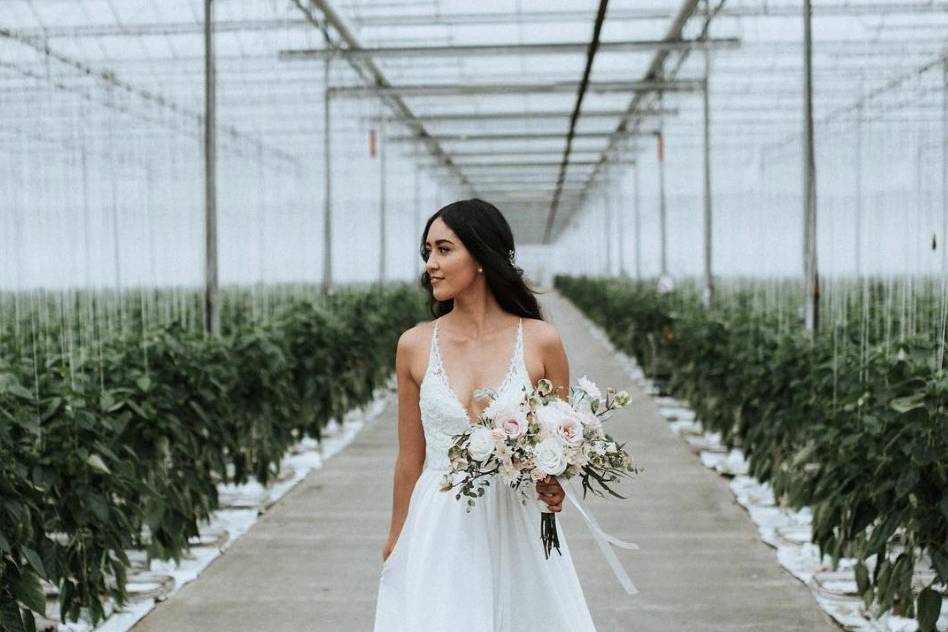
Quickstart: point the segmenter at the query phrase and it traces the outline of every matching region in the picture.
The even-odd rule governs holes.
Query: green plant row
[[[146,549],[149,558],[178,559],[218,504],[217,485],[223,482],[241,484],[252,476],[264,484],[276,474],[287,448],[304,436],[317,438],[328,421],[370,401],[375,388],[385,383],[393,368],[394,347],[400,333],[425,317],[423,298],[415,288],[396,286],[368,291],[343,291],[318,304],[308,300],[288,301],[263,322],[229,323],[222,338],[209,337],[173,322],[139,335],[104,340],[94,358],[95,370],[69,365],[69,358],[55,354],[0,357],[0,630],[33,630],[34,612],[45,613],[46,603],[41,578],[59,587],[62,620],[77,620],[83,608],[95,624],[104,617],[104,598],[124,604],[129,549]]]
[[[837,564],[841,556],[857,558],[855,577],[867,608],[916,618],[921,632],[934,630],[948,578],[948,374],[934,363],[937,341],[919,336],[861,346],[858,339],[840,341],[849,331],[858,336],[859,327],[853,322],[814,335],[800,330],[780,332],[770,315],[751,310],[749,297],[738,294],[711,308],[702,307],[694,290],[659,293],[652,284],[560,276],[555,287],[606,330],[616,346],[639,359],[646,373],[667,373],[669,390],[690,402],[705,429],[720,432],[727,447],[740,447],[747,458],[751,475],[772,485],[776,496],[793,508],[812,507],[814,543]],[[935,576],[926,586],[912,586],[913,572],[926,561]]]

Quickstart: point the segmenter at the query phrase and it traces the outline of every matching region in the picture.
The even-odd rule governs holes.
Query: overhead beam
[[[523,167],[559,165],[559,161],[540,161],[510,162],[496,161],[498,162],[478,161],[480,162],[456,163],[460,168],[486,166],[484,165],[504,167]],[[600,160],[581,160],[577,161],[570,161],[570,165],[587,166],[598,165]],[[635,160],[626,159],[610,161],[610,164],[627,165],[635,164]]]
[[[538,161],[516,162],[505,162],[501,161],[493,162],[484,162],[467,162],[463,163],[455,162],[458,167],[464,169],[475,167],[498,167],[509,168],[536,167],[559,167],[560,161]],[[598,165],[599,160],[588,160],[586,161],[571,161],[569,165],[586,166]],[[630,162],[614,162],[611,164],[633,164]]]
[[[544,187],[548,186],[552,188],[555,184],[555,179],[541,174],[519,174],[519,177],[513,178],[498,177],[496,174],[475,174],[472,179],[472,186],[504,185],[513,184],[523,186]],[[579,186],[585,183],[585,179],[576,179],[568,183],[569,186]]]
[[[378,27],[472,25],[510,24],[514,18],[521,23],[564,23],[589,21],[589,11],[567,10],[543,10],[545,11],[502,12],[498,11],[480,12],[445,12],[409,15],[403,14],[384,14],[362,15],[357,22],[363,27]],[[637,8],[635,9],[618,9],[610,14],[610,19],[623,20],[664,20],[670,17],[669,9],[658,8]]]
[[[435,159],[447,165],[453,165],[450,157],[444,152],[439,143],[428,134],[423,123],[416,118],[413,112],[397,93],[387,95],[378,95],[390,97],[388,101],[394,111],[404,118],[404,121],[418,130],[418,139],[428,146]],[[361,48],[360,43],[341,18],[331,6],[327,0],[309,0],[310,4],[316,6],[324,17],[326,22],[333,28],[348,48]],[[362,68],[368,71],[377,89],[382,90],[392,87],[379,66],[370,57],[360,61],[357,73]],[[301,0],[294,0],[294,2],[307,18],[318,26],[317,22],[306,8],[301,4]],[[464,185],[468,184],[463,174],[455,169],[454,171]],[[332,97],[332,89],[327,85],[326,94],[327,99]]]
[[[556,180],[547,172],[520,171],[522,172],[480,173],[472,174],[472,183],[482,183],[486,181],[496,182],[505,181],[520,181],[547,182],[554,184]],[[577,177],[576,182],[584,182],[584,179]]]
[[[404,14],[363,14],[352,20],[361,28],[376,27],[393,28],[423,26],[559,23],[582,22],[588,20],[588,11],[566,10],[541,10],[543,11],[454,13],[446,12],[408,15]],[[44,28],[17,30],[22,36],[40,39],[66,38],[70,39],[133,36],[199,35],[204,29],[199,21],[167,21],[169,22],[48,25]],[[922,3],[896,0],[887,2],[826,2],[813,7],[814,16],[901,15],[919,15],[942,14],[948,11],[948,2],[934,0]],[[286,18],[249,19],[221,20],[215,23],[215,33],[229,33],[275,31],[297,31],[312,28],[306,19]],[[800,4],[794,3],[776,5],[766,4],[725,7],[719,12],[718,17],[763,17],[767,18],[796,17],[800,11]],[[668,8],[615,8],[609,11],[609,21],[666,21],[674,16]]]
[[[595,19],[592,38],[588,47],[584,69],[576,94],[574,106],[571,116],[564,151],[558,171],[557,186],[553,196],[548,214],[548,223],[546,227],[546,234],[550,233],[550,223],[555,216],[560,202],[564,180],[569,167],[570,155],[576,134],[576,125],[580,115],[584,98],[590,86],[590,77],[595,58],[600,46],[600,40],[601,32],[608,6],[608,0],[601,0]]]
[[[558,150],[550,149],[532,149],[528,148],[510,149],[493,149],[488,148],[481,150],[457,151],[451,153],[453,158],[478,157],[519,156],[527,157],[532,156],[554,156],[558,154]],[[599,156],[601,152],[597,150],[579,150],[572,153],[577,154],[587,154],[591,156]]]
[[[96,68],[81,60],[61,53],[53,49],[45,42],[39,42],[22,36],[19,32],[0,27],[0,39],[9,39],[31,49],[41,57],[46,67],[45,74],[48,78],[50,59],[74,70],[77,76],[87,78],[141,99],[145,102],[176,116],[184,117],[196,123],[199,128],[204,125],[204,112],[199,112],[172,100],[164,95],[144,88],[119,78],[112,68]],[[218,130],[224,136],[247,142],[277,157],[293,163],[298,163],[297,158],[277,147],[265,145],[259,137],[248,134],[233,126],[221,126]],[[37,80],[39,75],[20,68],[14,64],[4,61],[0,65]],[[79,88],[69,86],[60,76],[51,84],[58,89],[76,92],[80,92]],[[116,110],[121,108],[106,99],[105,107]],[[200,24],[201,33],[205,32],[203,20]],[[206,64],[206,55],[200,59]]]
[[[467,121],[488,122],[505,120],[554,120],[569,119],[571,112],[561,112],[541,111],[537,112],[521,111],[504,111],[502,112],[486,112],[435,114],[426,114],[418,115],[419,120],[430,123],[447,122],[463,122]],[[582,119],[610,119],[622,116],[625,112],[621,110],[583,112]],[[668,115],[673,116],[678,114],[679,110],[675,108],[666,108],[661,111],[654,109],[643,111],[643,115],[648,116]],[[385,118],[386,122],[399,119]],[[372,121],[379,120],[372,117]]]
[[[499,186],[499,187],[488,185],[482,186],[474,185],[473,190],[492,195],[508,195],[518,193],[540,197],[548,201],[552,198],[554,191],[553,187],[538,187],[527,185],[521,185],[515,184],[512,186]],[[580,188],[570,188],[567,193],[570,197],[581,195],[582,192]]]
[[[360,27],[380,27],[389,29],[403,27],[429,26],[555,23],[585,22],[589,19],[589,10],[541,10],[543,11],[463,13],[440,12],[436,14],[377,14],[363,15],[357,20]],[[819,16],[841,16],[944,13],[948,8],[948,3],[933,0],[925,3],[912,3],[901,0],[886,2],[829,2],[813,7],[813,14]],[[777,5],[764,4],[726,7],[720,11],[719,16],[732,18],[749,17],[796,17],[800,11],[800,3],[789,3]],[[675,16],[668,8],[643,8],[611,9],[608,16],[610,21],[667,21]],[[700,9],[697,14],[704,15]]]
[[[528,195],[548,199],[552,198],[555,191],[554,187],[548,187],[540,188],[513,184],[510,186],[475,186],[474,189],[483,193],[488,193],[492,195],[504,195],[517,194]],[[565,194],[571,196],[581,194],[581,188],[572,188],[566,190]]]
[[[361,59],[393,59],[414,58],[534,55],[563,54],[579,54],[587,52],[588,42],[556,42],[552,43],[452,45],[438,46],[383,47],[338,49],[315,48],[307,49],[285,49],[278,52],[281,60],[320,60],[329,57],[341,57]],[[633,40],[602,43],[599,50],[606,52],[646,52],[654,50],[711,49],[734,49],[740,47],[740,40],[736,38],[719,38],[704,40]]]
[[[540,175],[549,174],[554,174],[555,169],[559,165],[538,164],[540,165],[530,166],[525,165],[516,168],[516,174],[523,174],[527,173]],[[464,168],[466,173],[477,172],[490,174],[494,172],[500,173],[504,173],[511,170],[502,165],[469,165]],[[593,165],[581,165],[576,168],[584,171],[587,174]]]
[[[510,181],[492,182],[488,182],[482,183],[476,183],[472,186],[476,188],[496,191],[508,189],[512,190],[517,189],[521,189],[535,191],[543,191],[552,193],[554,189],[554,183],[548,183],[550,184]],[[577,187],[583,183],[577,182],[567,187],[566,190],[579,190]]]
[[[616,142],[628,133],[630,120],[635,114],[646,95],[642,92],[636,92],[633,96],[626,111],[603,153],[604,158],[614,150]],[[679,39],[688,20],[697,10],[700,0],[685,0],[665,34],[665,38],[673,40]],[[663,76],[664,65],[670,51],[657,50],[643,77],[643,81],[651,81]],[[556,215],[556,209],[553,205],[547,220],[544,236],[543,243],[548,244],[551,238]],[[589,180],[590,184],[595,176],[596,171]]]
[[[534,140],[565,139],[565,134],[561,132],[524,132],[518,133],[483,134],[478,133],[464,134],[450,134],[430,136],[441,142],[474,141],[525,141]],[[573,138],[588,139],[607,139],[613,136],[612,132],[582,132],[573,134]],[[420,140],[416,135],[401,135],[390,137],[390,142],[407,142]],[[641,136],[651,136],[654,132],[637,132],[630,135]]]
[[[497,177],[499,174],[472,174],[472,186],[487,186],[493,184],[515,184],[523,186],[542,187],[548,186],[552,188],[555,184],[555,178],[534,173],[520,174],[520,178],[507,178]],[[578,178],[569,181],[569,185],[574,186],[585,185],[585,178]]]
[[[388,84],[373,86],[354,85],[348,86],[336,86],[331,89],[332,96],[346,97],[357,96],[387,96],[420,97],[532,94],[570,94],[576,92],[578,84],[574,82],[510,83],[476,83],[409,85],[395,86]],[[666,92],[694,92],[700,90],[703,84],[700,80],[681,79],[669,81],[651,80],[589,82],[587,91],[595,93],[640,93],[660,90]]]

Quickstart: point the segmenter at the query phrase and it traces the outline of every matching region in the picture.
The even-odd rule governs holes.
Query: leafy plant
[[[853,307],[850,318],[814,336],[781,320],[783,314],[756,308],[750,291],[735,291],[709,309],[701,306],[692,288],[660,295],[651,284],[557,277],[555,286],[608,331],[615,345],[640,358],[647,357],[648,334],[666,342],[662,352],[674,369],[670,390],[690,401],[705,428],[720,432],[728,447],[741,446],[753,476],[772,484],[776,495],[793,508],[813,507],[813,540],[836,564],[843,555],[857,558],[856,581],[867,606],[917,618],[921,632],[934,630],[948,576],[948,375],[935,364],[937,340],[916,334],[894,342],[881,329],[874,338],[859,315],[875,313],[879,283],[867,282],[866,307]],[[913,575],[920,563],[928,564],[935,576],[924,586],[913,585]],[[938,301],[921,300],[927,310]]]
[[[277,473],[285,451],[303,435],[318,437],[328,421],[368,402],[392,370],[395,342],[402,331],[424,317],[423,295],[413,288],[397,285],[373,290],[344,289],[323,302],[281,294],[257,319],[238,308],[250,304],[235,290],[227,295],[222,338],[207,337],[189,320],[171,320],[149,328],[136,312],[114,303],[123,323],[114,336],[104,336],[93,323],[95,346],[76,351],[48,343],[67,334],[88,332],[85,324],[55,322],[16,343],[0,338],[0,505],[0,630],[32,630],[35,612],[45,614],[43,579],[59,587],[62,620],[77,620],[84,607],[95,624],[105,616],[104,598],[125,604],[129,549],[142,548],[152,557],[178,560],[218,504],[217,485],[222,482],[242,483],[253,477],[264,484]]]

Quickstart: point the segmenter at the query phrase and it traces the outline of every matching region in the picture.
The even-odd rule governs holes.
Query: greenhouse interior
[[[253,630],[518,632],[696,630],[931,632],[948,625],[948,0],[1,0],[0,22],[0,632]],[[477,416],[454,391],[468,364],[469,384],[501,384]],[[444,470],[468,477],[454,496],[427,476]],[[502,398],[511,376],[526,378],[520,403]],[[427,401],[441,385],[451,414]],[[545,480],[562,506],[543,504]]]

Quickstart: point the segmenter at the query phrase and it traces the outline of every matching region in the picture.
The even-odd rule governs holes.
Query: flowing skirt
[[[373,632],[553,632],[595,632],[595,628],[571,559],[566,539],[557,519],[561,555],[554,549],[546,560],[540,538],[540,503],[532,497],[524,504],[520,493],[494,479],[470,511],[466,513],[466,497],[455,499],[457,489],[447,492],[439,491],[444,470],[424,468],[412,492],[407,517],[393,551],[382,565]]]

